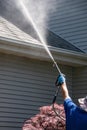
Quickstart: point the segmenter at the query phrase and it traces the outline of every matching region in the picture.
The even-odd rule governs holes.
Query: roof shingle
[[[21,30],[17,27],[5,19],[1,17],[0,18],[0,36],[3,37],[12,39],[20,41],[28,42],[36,44],[41,44],[41,42],[32,37],[28,34]],[[79,52],[83,52],[82,51],[71,44],[63,39],[52,32],[48,30],[47,29],[47,33],[46,37],[48,45],[51,46],[64,49],[75,51]]]

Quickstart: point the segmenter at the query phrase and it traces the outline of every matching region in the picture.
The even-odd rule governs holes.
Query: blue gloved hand
[[[58,86],[62,85],[65,81],[66,80],[64,74],[60,74],[57,78],[55,85]]]

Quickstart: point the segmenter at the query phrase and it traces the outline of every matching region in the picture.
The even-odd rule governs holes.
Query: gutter
[[[12,39],[1,37],[0,38],[0,52],[3,53],[7,54],[11,54],[19,56],[21,56],[29,58],[41,60],[46,61],[52,62],[52,61],[47,53],[44,48],[43,45],[38,42],[38,45],[36,42],[36,44],[33,42],[28,42],[20,41]],[[56,48],[57,47],[48,46],[48,47],[52,54],[56,62],[67,65],[76,66],[87,66],[87,54],[82,53],[64,49]]]

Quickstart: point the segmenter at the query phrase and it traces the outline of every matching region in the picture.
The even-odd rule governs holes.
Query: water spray
[[[54,64],[54,65],[59,73],[60,74],[62,74],[59,67],[58,66],[51,53],[49,50],[47,45],[40,33],[37,27],[30,14],[27,9],[22,0],[19,0],[22,10],[24,14],[25,16],[26,14],[26,16],[29,21],[29,23],[30,21],[35,30],[39,38],[41,43],[42,43],[48,54],[52,60]],[[63,120],[64,120],[63,117],[60,117],[59,113],[57,112],[56,111],[54,107],[54,104],[56,100],[56,98],[58,95],[60,86],[58,84],[58,87],[57,85],[57,79],[55,85],[56,86],[57,86],[57,87],[57,88],[54,98],[53,97],[52,107],[57,116],[59,117]]]
[[[19,0],[22,10],[25,16],[26,13],[26,16],[29,21],[29,23],[30,21],[35,30],[41,42],[46,50],[48,54],[52,60],[55,66],[59,73],[60,75],[61,73],[61,72],[57,64],[52,55],[47,46],[47,45],[41,35],[40,32],[39,32],[37,27],[31,16],[26,7],[22,0]]]
[[[62,74],[59,67],[58,68],[57,62],[54,61],[54,65],[57,69],[60,75],[61,74]]]

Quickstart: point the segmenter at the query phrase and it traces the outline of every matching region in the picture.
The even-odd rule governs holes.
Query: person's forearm
[[[61,85],[62,93],[64,99],[69,98],[69,93],[67,88],[66,83],[64,83]]]

